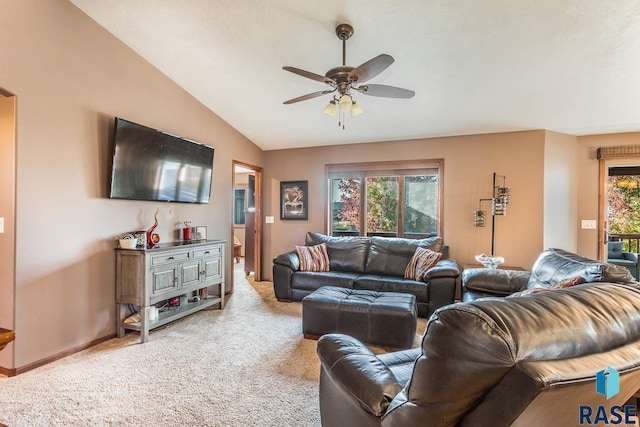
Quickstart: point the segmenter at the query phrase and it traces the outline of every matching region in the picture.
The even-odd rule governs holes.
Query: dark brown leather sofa
[[[301,271],[297,253],[293,251],[278,255],[273,262],[273,279],[275,296],[280,301],[299,301],[322,286],[334,286],[355,289],[389,292],[409,293],[415,295],[419,317],[428,317],[438,308],[454,302],[456,287],[460,279],[460,273],[456,261],[448,258],[448,247],[443,245],[441,237],[432,237],[418,240],[399,238],[371,237],[333,237],[310,231],[306,236],[305,245],[310,246],[326,243],[330,264],[330,271],[326,272]],[[427,272],[423,282],[403,278],[404,272],[418,245],[444,254],[443,258]]]
[[[578,278],[584,283],[599,282],[624,283],[635,283],[635,279],[627,268],[597,260],[590,259],[562,249],[550,248],[541,253],[534,264],[531,271],[522,271],[480,268],[465,269],[462,274],[462,300],[467,302],[486,297],[504,297],[528,289],[547,288],[565,279]]]
[[[635,286],[609,283],[588,283],[567,288],[513,298],[489,298],[446,306],[438,310],[430,319],[420,347],[399,352],[376,355],[357,340],[347,335],[331,334],[323,336],[318,343],[318,354],[321,361],[320,394],[322,426],[492,426],[560,426],[579,425],[581,415],[591,410],[591,422],[601,405],[607,415],[617,405],[622,406],[640,387],[640,292]],[[595,391],[598,373],[610,367],[619,372],[619,392],[609,399]]]

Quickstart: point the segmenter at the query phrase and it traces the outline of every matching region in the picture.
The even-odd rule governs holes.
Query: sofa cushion
[[[424,282],[420,282],[415,280],[400,278],[396,278],[385,275],[376,275],[368,274],[357,277],[352,288],[356,289],[371,290],[382,292],[392,292],[409,293],[416,296],[417,301],[424,303],[429,301],[428,285]]]
[[[628,283],[635,281],[629,270],[623,267],[583,257],[561,249],[555,249],[551,248],[544,251],[538,258],[533,266],[530,278],[527,287],[530,288],[548,287],[564,279],[581,276],[585,283],[596,282]]]
[[[439,237],[431,237],[423,239],[387,238],[381,237],[371,237],[371,245],[365,268],[365,272],[369,274],[379,274],[400,277],[404,277],[404,273],[407,266],[414,254],[417,247],[427,248],[436,252],[440,252],[442,245],[442,239]]]
[[[470,291],[485,296],[494,296],[498,295],[505,296],[526,289],[530,278],[530,272],[525,271],[479,268],[468,268],[463,271],[462,276],[465,292]],[[467,301],[474,300],[466,298]]]
[[[441,253],[432,251],[426,248],[418,247],[406,268],[404,274],[404,278],[422,281],[424,278],[428,270],[432,267],[441,259],[442,255]]]
[[[329,261],[326,243],[313,246],[296,246],[295,248],[300,261],[300,271],[329,271]]]
[[[321,272],[315,272],[299,271],[291,277],[291,288],[312,291],[314,291],[320,287],[326,285],[348,288],[353,288],[355,280],[360,275],[357,273],[341,272],[337,271]]]
[[[310,246],[326,243],[329,260],[330,270],[335,271],[345,271],[361,273],[364,272],[367,256],[369,249],[369,239],[365,237],[334,237],[314,232],[307,232],[305,245]]]
[[[623,246],[624,242],[622,241],[611,241],[607,243],[608,253],[608,259],[624,259],[623,250]]]

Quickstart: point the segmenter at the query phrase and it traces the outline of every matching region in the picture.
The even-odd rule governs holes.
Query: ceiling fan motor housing
[[[331,79],[335,82],[339,92],[343,94],[348,91],[351,82],[349,76],[354,67],[350,66],[339,66],[331,69],[324,75]]]

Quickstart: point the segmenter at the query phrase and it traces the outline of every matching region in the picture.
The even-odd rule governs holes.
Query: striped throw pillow
[[[436,264],[442,258],[442,253],[432,251],[426,248],[418,247],[415,252],[412,258],[405,269],[404,278],[422,281],[428,270]]]
[[[507,298],[511,298],[540,293],[570,287],[584,282],[584,279],[581,277],[574,277],[572,278],[564,279],[547,288],[535,288],[527,289],[522,291],[516,292],[507,296]]]
[[[329,271],[329,260],[326,243],[322,243],[314,246],[296,246],[296,251],[300,261],[300,271]]]

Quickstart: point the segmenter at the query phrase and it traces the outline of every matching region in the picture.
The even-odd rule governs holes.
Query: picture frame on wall
[[[280,217],[281,220],[308,220],[308,181],[283,181],[280,185],[281,214]]]
[[[195,226],[197,227],[193,227],[193,232],[194,240],[207,240],[207,227],[205,226]]]

